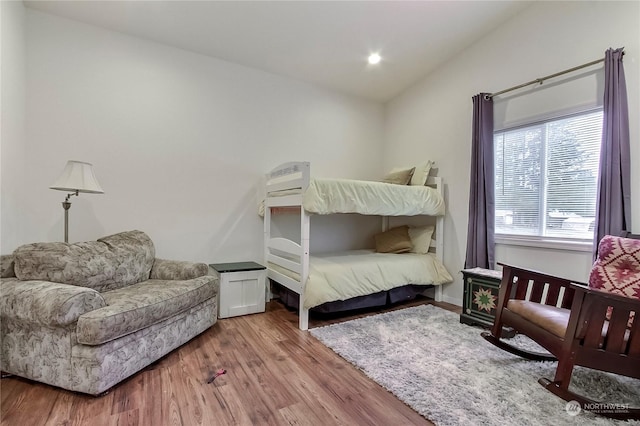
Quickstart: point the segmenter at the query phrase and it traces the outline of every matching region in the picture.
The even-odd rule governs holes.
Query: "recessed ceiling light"
[[[372,53],[368,58],[368,63],[372,65],[378,64],[381,60],[381,56],[377,53]]]

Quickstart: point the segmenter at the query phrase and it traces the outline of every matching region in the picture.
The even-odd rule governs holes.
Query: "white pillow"
[[[415,169],[410,182],[410,185],[423,186],[425,185],[429,174],[432,167],[434,163],[430,160],[427,160],[426,162],[415,167]]]
[[[410,239],[412,244],[412,249],[409,251],[413,253],[426,254],[429,252],[429,248],[431,243],[432,236],[435,228],[432,224],[428,226],[418,227],[410,227],[408,231]]]

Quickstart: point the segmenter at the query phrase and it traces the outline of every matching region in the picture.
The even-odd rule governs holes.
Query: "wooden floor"
[[[428,425],[432,424],[311,336],[297,329],[297,315],[287,310],[276,301],[268,302],[266,313],[219,320],[214,326],[196,338],[115,387],[103,397],[94,397],[67,391],[19,378],[4,378],[0,383],[0,425],[153,425]],[[314,327],[366,315],[360,314],[331,320],[311,318],[310,325]],[[206,383],[208,376],[221,367],[228,371],[210,384]],[[400,306],[404,307],[433,302],[426,298]],[[438,305],[459,312],[459,308],[446,304]]]

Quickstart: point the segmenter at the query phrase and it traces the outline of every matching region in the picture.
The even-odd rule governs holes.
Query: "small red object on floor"
[[[226,374],[226,370],[224,369],[219,369],[215,374],[210,377],[207,381],[208,384],[213,382],[217,377],[221,375]]]

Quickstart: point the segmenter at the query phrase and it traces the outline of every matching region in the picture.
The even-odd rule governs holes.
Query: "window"
[[[495,236],[510,235],[549,239],[559,239],[592,240],[594,229],[598,174],[603,114],[601,110],[587,112],[506,130],[494,132],[495,178]]]

